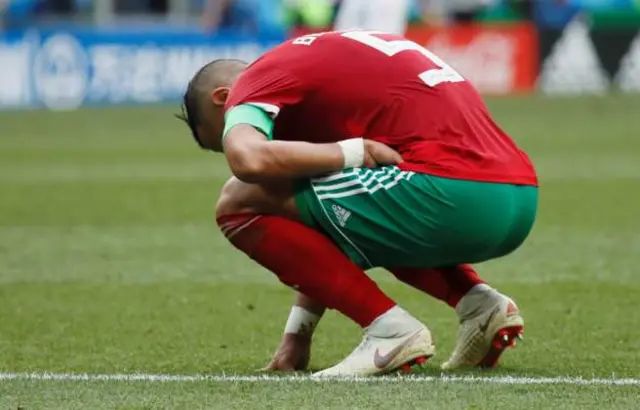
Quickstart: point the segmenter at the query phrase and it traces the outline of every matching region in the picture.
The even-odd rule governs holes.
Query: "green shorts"
[[[305,223],[328,234],[350,259],[365,269],[376,267],[441,267],[467,263],[478,263],[506,255],[518,248],[530,233],[536,216],[538,197],[538,187],[481,182],[443,178],[401,170],[394,166],[375,169],[349,169],[323,177],[309,179],[300,184],[296,192],[296,203]]]

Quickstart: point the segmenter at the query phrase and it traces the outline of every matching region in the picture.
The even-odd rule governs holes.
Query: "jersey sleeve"
[[[257,62],[255,65],[251,66],[241,75],[233,86],[226,104],[227,111],[237,106],[246,104],[255,106],[268,113],[271,118],[275,119],[283,107],[290,105],[294,105],[303,99],[305,91],[303,85],[286,69],[278,67],[273,64]]]
[[[232,107],[225,115],[225,127],[223,133],[223,140],[225,139],[229,131],[235,126],[241,124],[247,124],[252,126],[266,136],[268,140],[273,140],[273,135],[274,121],[267,112],[255,106],[248,104],[244,104]]]

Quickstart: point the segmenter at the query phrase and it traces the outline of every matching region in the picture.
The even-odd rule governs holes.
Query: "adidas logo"
[[[332,205],[332,209],[336,217],[338,223],[341,227],[345,227],[348,220],[352,214],[351,212],[338,205]]]
[[[628,92],[636,92],[640,91],[640,32],[632,42],[629,52],[622,58],[619,70],[615,78],[616,85],[623,91]]]
[[[610,80],[600,62],[594,45],[590,39],[588,26],[582,19],[576,18],[567,25],[560,38],[554,45],[550,54],[544,62],[538,82],[541,90],[546,93],[553,94],[564,94],[605,93],[609,88]]]

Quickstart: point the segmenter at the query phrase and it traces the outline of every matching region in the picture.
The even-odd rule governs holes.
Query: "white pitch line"
[[[505,376],[454,376],[442,375],[438,376],[412,375],[385,376],[369,378],[350,377],[323,379],[303,375],[287,376],[257,375],[228,375],[224,374],[212,375],[170,375],[137,373],[129,374],[46,373],[0,373],[0,381],[18,380],[29,381],[59,381],[92,382],[98,381],[107,382],[204,382],[227,383],[255,383],[274,382],[278,383],[291,382],[337,382],[360,383],[403,382],[431,382],[471,384],[542,385],[594,385],[617,386],[640,386],[640,379],[632,378],[594,378],[572,377],[527,377]]]

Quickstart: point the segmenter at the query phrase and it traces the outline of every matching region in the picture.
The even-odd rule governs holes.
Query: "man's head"
[[[182,112],[178,117],[187,123],[196,141],[202,148],[219,152],[222,152],[222,136],[224,129],[224,107],[232,84],[248,65],[243,61],[231,59],[220,59],[209,63],[200,69],[189,82],[188,87],[183,99]]]

